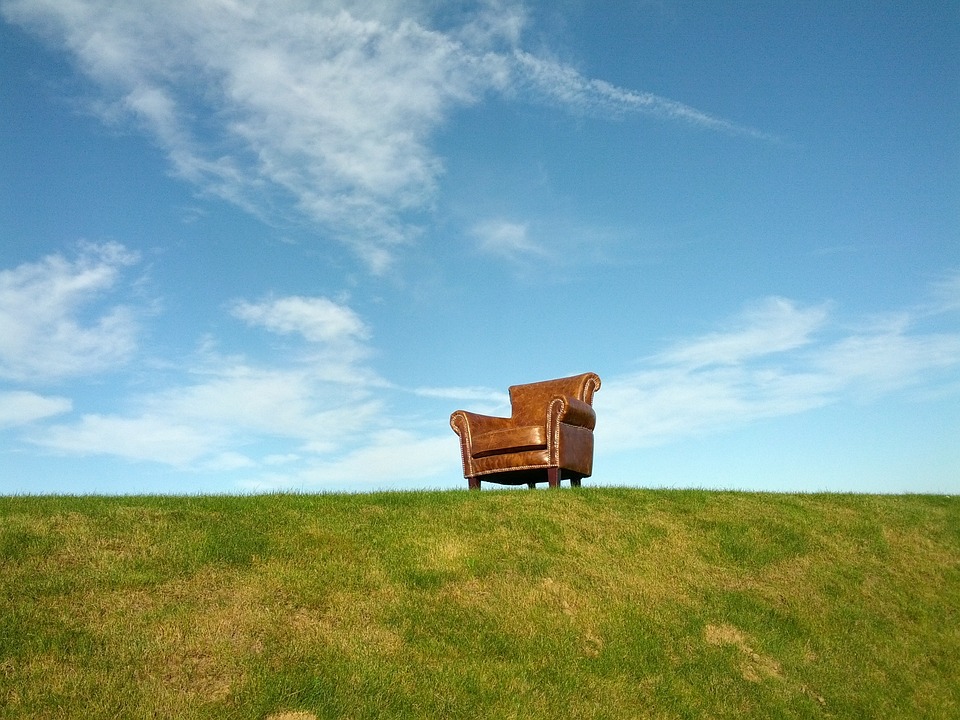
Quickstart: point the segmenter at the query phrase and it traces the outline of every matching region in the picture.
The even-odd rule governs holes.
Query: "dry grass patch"
[[[731,625],[724,624],[718,625],[706,625],[704,632],[705,639],[708,644],[718,646],[731,646],[737,649],[740,655],[740,666],[742,677],[751,682],[759,682],[765,678],[782,679],[783,675],[781,666],[775,659],[757,652],[749,643],[745,634]]]

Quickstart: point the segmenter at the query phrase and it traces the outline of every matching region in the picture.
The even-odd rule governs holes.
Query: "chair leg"
[[[560,472],[559,467],[551,467],[547,469],[548,484],[550,488],[560,488]]]
[[[528,488],[532,490],[536,488],[536,483],[534,482],[528,482],[527,484]]]
[[[570,481],[571,487],[581,487],[582,476],[578,475],[572,475]]]
[[[480,490],[480,480],[478,476],[472,476],[467,478],[468,482],[468,486],[470,490]]]

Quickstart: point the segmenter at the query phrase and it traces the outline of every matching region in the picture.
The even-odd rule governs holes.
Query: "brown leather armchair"
[[[561,479],[569,479],[571,486],[578,487],[582,478],[590,476],[592,471],[596,415],[591,405],[594,393],[600,388],[600,378],[593,372],[565,378],[509,387],[512,413],[510,418],[494,417],[458,410],[451,415],[450,424],[460,438],[464,475],[471,489],[479,489],[481,480],[511,485],[526,484],[532,489],[537,482],[548,482],[550,487],[559,487]]]

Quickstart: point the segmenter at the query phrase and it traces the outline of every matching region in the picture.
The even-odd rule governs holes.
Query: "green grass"
[[[273,720],[328,718],[960,718],[960,498],[717,493],[582,488],[561,490],[220,497],[0,497],[0,718],[269,718]]]

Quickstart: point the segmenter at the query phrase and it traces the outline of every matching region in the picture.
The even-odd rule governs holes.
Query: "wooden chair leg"
[[[581,487],[582,476],[578,475],[573,475],[570,479],[571,487]]]
[[[550,488],[560,488],[560,471],[558,467],[551,467],[547,469],[548,483]]]
[[[531,490],[536,488],[536,483],[534,482],[528,482],[527,485],[530,490],[531,488]]]
[[[468,486],[470,490],[480,490],[480,480],[478,476],[472,476],[467,478],[468,480]]]

